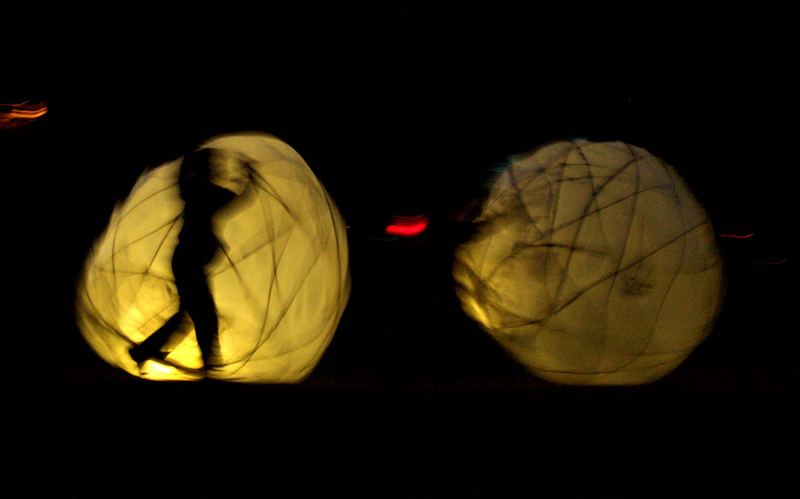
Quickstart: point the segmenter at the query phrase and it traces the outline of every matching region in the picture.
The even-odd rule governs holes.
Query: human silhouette
[[[214,358],[218,351],[218,319],[214,300],[209,288],[206,267],[223,247],[213,230],[213,215],[233,200],[238,194],[213,182],[221,176],[221,165],[238,161],[238,182],[247,168],[241,161],[220,150],[204,148],[195,151],[185,156],[181,164],[178,182],[179,192],[184,203],[183,222],[171,263],[180,302],[179,309],[164,325],[139,344],[129,349],[130,357],[140,366],[148,359],[163,359],[170,353],[166,348],[171,344],[176,344],[181,335],[186,333],[185,322],[190,318],[193,323],[205,370],[213,367]],[[229,175],[227,185],[233,180]]]

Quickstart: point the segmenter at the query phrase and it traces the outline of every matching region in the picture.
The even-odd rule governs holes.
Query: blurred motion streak
[[[11,129],[21,127],[31,123],[47,114],[48,108],[44,102],[38,102],[22,101],[24,102],[10,104],[0,103],[0,128]]]
[[[387,226],[385,230],[386,234],[398,236],[411,237],[417,236],[426,230],[428,225],[428,220],[426,216],[422,215],[409,217],[403,216],[394,216],[391,224]]]
[[[720,237],[724,238],[735,239],[748,239],[754,237],[755,233],[749,233],[744,235],[730,234],[722,233],[724,234],[720,234]]]
[[[753,261],[754,264],[759,265],[782,265],[788,263],[788,259],[781,259],[777,260],[765,260],[767,261],[757,260]]]

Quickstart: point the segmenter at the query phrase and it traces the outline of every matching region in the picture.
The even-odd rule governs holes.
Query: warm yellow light
[[[171,270],[171,261],[182,222],[183,203],[177,184],[181,159],[143,173],[127,199],[115,208],[107,229],[96,243],[86,263],[77,296],[77,314],[82,335],[104,360],[134,375],[152,379],[199,379],[205,375],[218,379],[249,382],[297,382],[308,375],[322,356],[337,326],[349,294],[348,250],[344,222],[329,196],[299,154],[277,138],[258,134],[221,136],[206,143],[203,147],[223,150],[249,160],[254,174],[251,182],[227,173],[232,171],[221,164],[214,182],[240,195],[214,216],[214,230],[224,249],[206,269],[219,320],[219,357],[214,369],[205,374],[192,323],[188,321],[163,360],[150,359],[138,367],[127,351],[161,327],[178,309],[179,298]]]
[[[659,379],[677,367],[710,331],[719,308],[722,285],[721,264],[709,218],[674,169],[643,149],[625,144],[566,141],[548,145],[527,156],[516,158],[497,180],[482,210],[479,233],[457,250],[454,273],[464,311],[483,326],[509,352],[535,374],[552,381],[571,384],[639,384]]]

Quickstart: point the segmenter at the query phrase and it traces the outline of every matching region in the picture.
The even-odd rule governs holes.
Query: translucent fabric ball
[[[641,148],[619,142],[601,143],[578,140],[551,143],[528,155],[514,158],[495,182],[479,216],[475,235],[456,251],[454,275],[463,309],[524,366],[540,377],[557,383],[587,385],[623,385],[647,383],[663,377],[679,365],[711,331],[720,306],[723,283],[721,264],[712,227],[707,214],[672,167]]]
[[[154,358],[139,365],[129,355],[129,348],[142,342],[178,311],[179,299],[171,264],[181,228],[184,205],[178,186],[181,158],[146,172],[138,179],[129,196],[114,209],[108,227],[95,244],[87,260],[77,291],[77,320],[84,338],[103,360],[134,375],[159,380],[195,380],[207,376],[226,381],[291,383],[304,379],[313,370],[331,340],[347,302],[350,289],[347,240],[344,222],[332,200],[301,156],[287,144],[271,136],[256,133],[222,136],[211,140],[201,147],[219,150],[249,162],[249,180],[222,164],[217,166],[211,181],[236,193],[236,199],[213,215],[213,231],[222,248],[206,268],[207,282],[219,318],[218,353],[214,369],[205,370],[191,320],[165,358]]]

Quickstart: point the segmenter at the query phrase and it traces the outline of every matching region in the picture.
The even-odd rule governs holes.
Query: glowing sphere
[[[207,376],[223,380],[250,382],[297,382],[311,373],[332,338],[349,296],[348,248],[344,224],[336,206],[300,155],[293,148],[273,137],[254,133],[216,137],[202,147],[226,151],[249,160],[253,178],[246,184],[223,172],[212,180],[240,195],[214,215],[212,229],[224,248],[205,269],[219,319],[218,360],[213,370],[205,371],[191,320],[185,327],[190,329],[163,359],[149,359],[139,367],[127,350],[160,328],[178,310],[179,299],[170,262],[178,241],[184,204],[177,184],[181,159],[143,173],[127,198],[114,209],[107,230],[100,236],[86,262],[77,293],[77,314],[80,330],[91,347],[107,362],[132,374],[150,379],[197,379]]]
[[[711,330],[720,305],[722,284],[721,262],[708,216],[673,168],[643,149],[619,142],[599,143],[577,140],[549,144],[526,156],[515,158],[497,179],[483,207],[474,237],[457,250],[453,271],[463,309],[530,371],[545,379],[564,384],[639,384],[659,379],[677,367]]]

